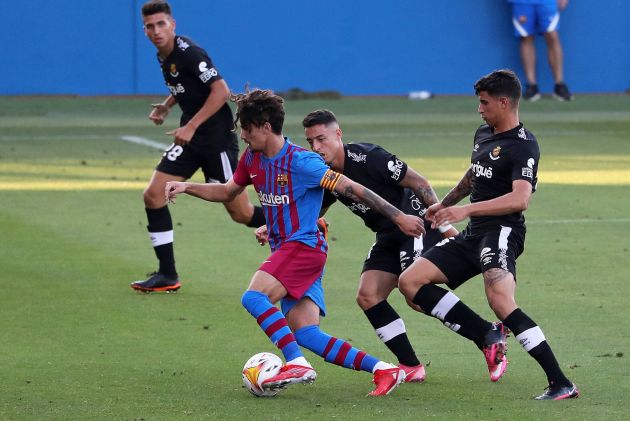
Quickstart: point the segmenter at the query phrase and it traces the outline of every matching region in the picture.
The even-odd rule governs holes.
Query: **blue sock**
[[[315,325],[302,327],[295,332],[295,337],[299,345],[304,347],[324,358],[327,362],[348,368],[366,371],[372,373],[374,367],[380,360],[358,349],[353,347],[345,341],[331,336],[320,330],[319,326]]]
[[[297,343],[294,335],[289,327],[285,318],[278,308],[273,305],[265,294],[257,291],[247,290],[242,297],[242,304],[253,317],[255,317],[260,327],[270,339],[282,352],[287,362],[299,357],[304,357]]]

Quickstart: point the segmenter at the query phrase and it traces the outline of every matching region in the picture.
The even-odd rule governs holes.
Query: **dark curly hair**
[[[260,127],[268,122],[274,134],[281,134],[285,117],[284,102],[283,98],[277,95],[271,90],[266,90],[256,89],[243,94],[233,94],[230,99],[236,104],[237,112],[236,110],[235,129],[238,123],[245,130],[249,130],[251,126]]]

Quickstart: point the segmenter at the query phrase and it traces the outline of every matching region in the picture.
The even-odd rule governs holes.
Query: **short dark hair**
[[[145,3],[142,7],[142,16],[148,16],[153,15],[159,13],[164,13],[170,16],[172,16],[171,8],[168,2],[164,0],[152,0]]]
[[[303,119],[302,124],[304,128],[309,128],[318,125],[322,124],[327,126],[332,123],[338,123],[337,119],[333,112],[329,110],[325,109],[318,109],[311,112]]]
[[[477,81],[474,86],[475,92],[477,95],[483,91],[487,92],[491,97],[505,96],[509,98],[514,106],[517,104],[521,96],[521,84],[519,79],[513,71],[508,69],[501,69],[484,76]]]
[[[277,95],[271,90],[266,90],[257,89],[243,94],[232,95],[231,100],[236,103],[237,110],[236,113],[235,126],[240,123],[241,128],[248,131],[253,124],[256,127],[262,127],[267,121],[271,126],[273,134],[281,134],[285,117],[284,102],[283,98]]]

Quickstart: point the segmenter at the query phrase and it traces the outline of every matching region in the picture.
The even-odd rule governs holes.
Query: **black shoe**
[[[575,384],[571,384],[571,386],[557,386],[550,384],[546,389],[544,393],[534,398],[536,400],[560,400],[567,399],[578,398],[580,393]]]
[[[525,91],[522,96],[524,100],[532,102],[538,101],[541,97],[538,87],[536,84],[531,85],[526,83],[526,87]]]
[[[569,101],[573,100],[573,96],[570,92],[566,84],[562,83],[558,83],[560,84],[555,84],[554,88],[554,92],[552,96],[555,99],[559,101]]]
[[[130,285],[133,289],[144,292],[176,292],[181,286],[178,277],[172,278],[158,272],[155,272],[148,274],[149,278],[143,281],[142,280],[131,283]]]

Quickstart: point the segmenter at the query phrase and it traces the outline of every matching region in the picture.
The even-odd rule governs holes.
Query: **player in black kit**
[[[130,287],[144,292],[163,291],[175,291],[181,287],[175,265],[173,246],[173,226],[171,216],[164,198],[164,189],[167,181],[183,181],[190,178],[200,167],[207,182],[225,183],[231,177],[238,160],[239,147],[231,111],[227,103],[231,93],[228,86],[205,51],[188,38],[175,34],[175,21],[172,16],[170,5],[166,1],[156,0],[143,4],[142,11],[145,34],[157,49],[157,57],[170,94],[161,104],[152,104],[153,110],[148,117],[157,125],[161,125],[172,107],[177,103],[182,111],[179,128],[166,133],[173,136],[174,142],[164,153],[144,193],[144,200],[148,221],[148,230],[155,253],[159,261],[159,270],[151,274],[148,279],[132,283]],[[244,191],[233,201],[223,204],[233,220],[251,227],[258,227],[266,223],[260,207],[253,207]]]
[[[363,220],[366,226],[376,233],[376,241],[371,248],[363,266],[356,302],[363,310],[379,337],[398,358],[400,367],[406,371],[406,382],[422,382],[425,377],[425,369],[417,357],[407,335],[404,322],[386,299],[397,286],[399,275],[426,250],[444,238],[448,238],[457,234],[457,230],[447,224],[432,230],[430,222],[425,228],[426,235],[419,238],[407,237],[391,222],[370,208],[347,197],[325,193],[322,205],[322,215],[337,199]],[[312,150],[318,153],[332,169],[367,187],[405,213],[424,217],[427,207],[437,202],[437,197],[428,180],[394,155],[377,145],[365,143],[343,143],[341,130],[334,114],[328,110],[315,110],[302,119],[306,138]],[[451,306],[443,313],[429,313],[459,334],[476,342],[480,350],[487,346],[498,346],[506,340],[505,334],[494,325],[482,319],[451,294],[445,299]],[[503,374],[508,360],[502,355],[499,365],[493,359],[489,367],[492,381],[497,381]],[[473,331],[460,328],[460,318],[474,318],[480,322]]]
[[[470,217],[470,221],[463,232],[436,245],[408,268],[399,278],[399,288],[406,298],[426,311],[431,311],[442,299],[446,291],[434,284],[446,283],[452,290],[479,273],[483,275],[485,290],[490,307],[526,350],[540,364],[548,379],[549,385],[544,393],[535,398],[539,400],[557,400],[579,397],[579,391],[562,371],[540,327],[516,305],[514,296],[516,285],[516,260],[524,249],[525,231],[524,212],[536,187],[539,152],[537,140],[519,121],[518,109],[522,84],[511,70],[499,70],[480,78],[473,87],[479,99],[478,112],[486,122],[475,133],[470,167],[461,180],[441,201],[429,207],[426,217],[433,221],[433,226],[458,222]],[[454,206],[469,194],[471,204]],[[475,320],[467,320],[463,326],[473,328]]]

